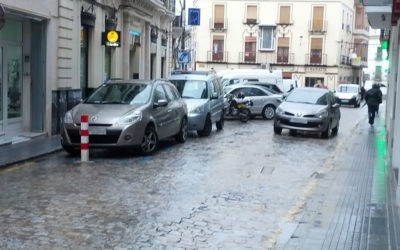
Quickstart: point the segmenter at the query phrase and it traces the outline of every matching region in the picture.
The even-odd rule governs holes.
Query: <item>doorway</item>
[[[318,84],[319,86],[323,86],[325,85],[324,82],[324,78],[318,78],[306,77],[305,87],[313,87]]]

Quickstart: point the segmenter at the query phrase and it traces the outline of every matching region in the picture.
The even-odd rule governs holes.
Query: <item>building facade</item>
[[[377,29],[370,29],[369,44],[368,51],[369,49],[368,64],[368,68],[364,69],[365,74],[369,76],[367,80],[373,80],[379,82],[387,82],[388,78],[388,69],[389,67],[387,58],[388,56],[387,49],[384,49],[380,40],[381,30]]]
[[[18,135],[58,134],[64,113],[70,108],[88,95],[92,89],[110,79],[150,79],[166,77],[171,70],[172,24],[175,14],[175,0],[169,0],[56,0],[24,1],[2,0],[1,4],[4,14],[5,25],[0,31],[0,81],[1,85],[0,106],[0,141],[6,141]]]
[[[368,29],[368,24],[363,6],[353,0],[329,1],[263,1],[259,0],[249,1],[221,1],[205,0],[195,3],[201,10],[201,26],[195,27],[192,35],[196,40],[201,37],[203,41],[196,43],[195,68],[199,70],[213,68],[219,70],[233,68],[259,68],[282,69],[284,78],[296,79],[303,86],[313,86],[318,83],[333,89],[340,83],[362,83],[362,68],[367,65]]]

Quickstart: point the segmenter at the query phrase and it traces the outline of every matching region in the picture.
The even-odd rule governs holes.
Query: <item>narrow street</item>
[[[185,144],[177,144],[171,140],[163,142],[160,149],[154,156],[144,157],[132,152],[106,151],[97,151],[91,154],[91,163],[81,164],[79,158],[60,152],[0,172],[0,187],[3,191],[0,195],[0,248],[6,249],[185,249],[267,249],[282,245],[288,230],[280,226],[296,221],[296,216],[304,212],[304,206],[317,189],[320,178],[331,178],[330,173],[344,157],[352,153],[346,146],[355,137],[360,135],[357,131],[359,122],[366,122],[366,107],[356,109],[343,106],[339,134],[327,140],[315,135],[301,133],[291,137],[286,130],[281,136],[273,135],[273,121],[254,119],[245,124],[235,120],[226,121],[224,130],[218,133],[214,127],[211,137],[200,138],[193,133]]]

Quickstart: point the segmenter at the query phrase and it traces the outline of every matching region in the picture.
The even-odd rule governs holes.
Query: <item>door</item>
[[[181,103],[177,102],[177,97],[174,93],[170,86],[166,84],[163,84],[167,98],[168,102],[168,108],[167,112],[169,111],[170,119],[168,126],[168,133],[169,135],[173,135],[177,134],[180,130],[181,126],[182,115],[182,108]]]
[[[210,80],[209,83],[209,94],[207,98],[209,99],[211,115],[211,118],[212,122],[215,122],[219,120],[221,116],[221,112],[222,108],[220,105],[220,96],[217,83],[213,81],[216,81],[217,80]],[[211,95],[215,95],[219,96],[215,99],[215,97],[211,98]]]
[[[4,134],[4,127],[3,123],[4,111],[3,107],[6,105],[4,105],[3,90],[3,69],[3,49],[4,48],[0,47],[0,136]]]
[[[157,131],[159,139],[160,139],[164,138],[168,136],[168,127],[171,121],[171,115],[172,109],[169,108],[171,107],[166,106],[164,107],[155,107],[153,111],[153,115],[156,123],[157,125]],[[155,104],[160,100],[168,100],[166,96],[165,92],[162,86],[158,85],[155,89],[154,91],[154,95],[153,102]]]
[[[267,99],[267,94],[261,90],[257,88],[251,88],[249,96],[253,103],[252,112],[256,114],[261,114],[264,107],[266,103]]]

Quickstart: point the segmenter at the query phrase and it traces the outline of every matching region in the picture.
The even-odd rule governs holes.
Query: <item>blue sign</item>
[[[140,36],[140,33],[132,30],[130,30],[130,34],[136,36]]]
[[[198,8],[189,8],[188,11],[188,25],[200,25],[200,9]]]
[[[181,64],[189,64],[191,61],[191,55],[189,51],[179,51],[178,54],[178,63]]]

